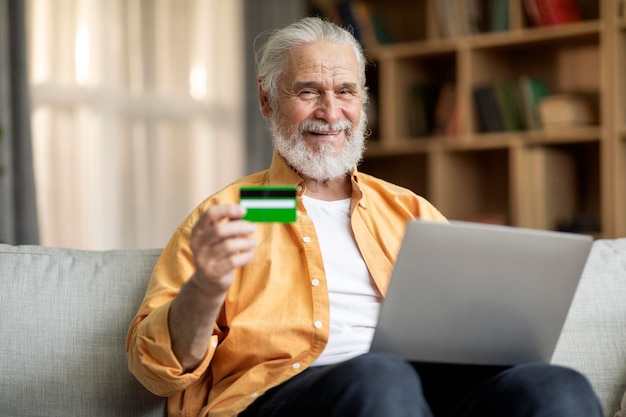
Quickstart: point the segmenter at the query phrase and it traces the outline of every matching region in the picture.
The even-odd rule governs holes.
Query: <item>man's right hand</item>
[[[204,212],[192,230],[190,241],[190,247],[193,253],[196,267],[196,272],[192,279],[197,287],[208,295],[220,295],[225,293],[232,284],[234,269],[245,265],[252,260],[256,243],[251,237],[255,230],[254,223],[239,219],[245,214],[245,209],[238,205],[217,205],[209,208]]]
[[[183,372],[190,372],[200,363],[206,354],[209,341],[213,333],[213,325],[216,320],[228,290],[232,284],[235,268],[246,265],[253,257],[256,243],[251,237],[255,230],[254,224],[240,219],[245,213],[245,209],[237,205],[217,205],[209,208],[204,212],[192,230],[190,240],[190,247],[194,257],[196,272],[183,287],[171,305],[168,318],[173,351],[183,368]]]

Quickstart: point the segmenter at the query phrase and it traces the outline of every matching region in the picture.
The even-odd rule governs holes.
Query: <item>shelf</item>
[[[505,33],[482,33],[462,38],[411,41],[379,46],[368,50],[368,55],[375,59],[429,56],[456,52],[460,49],[497,48],[536,46],[541,46],[545,44],[562,45],[566,43],[575,43],[587,39],[597,39],[604,25],[597,21],[586,21],[567,25],[522,29]]]
[[[506,148],[511,146],[526,145],[548,145],[574,143],[591,143],[598,142],[603,135],[603,129],[598,126],[580,126],[552,131],[502,132],[478,134],[465,137],[434,137],[418,139],[399,139],[392,142],[384,143],[373,141],[368,142],[366,156],[371,158],[408,154],[424,154],[435,150],[468,151]],[[626,127],[621,130],[621,136],[626,139]]]
[[[597,39],[604,25],[597,21],[585,21],[566,25],[542,27],[526,28],[500,34],[492,34],[494,33],[476,35],[468,38],[465,42],[468,47],[477,48],[482,48],[523,47],[527,45],[547,44],[562,45],[565,43],[575,43],[582,39]]]
[[[409,139],[399,140],[401,139],[388,143],[382,143],[374,141],[369,141],[367,147],[366,156],[374,158],[379,157],[386,157],[407,154],[423,154],[428,152],[432,148],[432,144],[436,139]]]
[[[508,30],[488,33],[483,26],[478,33],[444,39],[442,22],[437,13],[438,0],[362,0],[384,20],[394,42],[364,49],[372,62],[367,74],[372,100],[370,121],[372,132],[361,170],[407,187],[427,198],[449,218],[496,222],[531,228],[576,230],[582,226],[596,229],[589,232],[598,237],[626,236],[626,98],[626,84],[622,79],[626,69],[626,18],[609,15],[616,4],[614,0],[587,2],[582,21],[552,26],[532,26],[521,0],[509,0]],[[575,109],[562,100],[556,110],[540,110],[538,101],[547,95],[567,95],[582,99],[592,111],[588,124],[556,129],[544,129],[541,117],[547,114],[554,120]],[[336,4],[341,0],[310,0],[317,3]],[[583,120],[579,112],[572,120]],[[498,113],[499,121],[494,123],[493,115]],[[530,90],[536,98],[528,100]]]
[[[578,126],[576,127],[564,128],[552,131],[548,130],[532,132],[527,135],[527,144],[544,144],[567,143],[574,143],[595,142],[600,140],[604,135],[604,129],[599,126]]]
[[[444,140],[440,142],[441,149],[449,151],[474,151],[494,149],[502,149],[507,148],[513,144],[518,143],[526,134],[523,132],[496,132],[494,133],[486,133],[457,138],[449,138],[449,140]]]
[[[429,57],[438,55],[455,53],[458,49],[457,43],[449,40],[441,40],[436,42],[424,41],[417,41],[381,46],[377,48],[373,48],[369,52],[373,59],[378,59],[401,58],[427,56]]]

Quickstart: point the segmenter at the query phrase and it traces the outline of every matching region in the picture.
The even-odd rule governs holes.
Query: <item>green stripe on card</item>
[[[242,219],[254,222],[273,222],[288,223],[295,222],[296,218],[296,212],[295,208],[285,209],[268,209],[264,208],[260,209],[256,208],[252,208],[247,210],[246,214]]]

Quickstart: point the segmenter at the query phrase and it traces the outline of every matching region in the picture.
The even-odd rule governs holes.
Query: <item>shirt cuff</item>
[[[130,370],[145,387],[156,395],[169,396],[184,390],[202,377],[207,370],[217,345],[217,335],[212,335],[206,354],[197,367],[191,372],[183,373],[183,368],[172,350],[168,319],[171,300],[154,310],[136,326],[134,337],[134,344],[131,344],[128,354]]]

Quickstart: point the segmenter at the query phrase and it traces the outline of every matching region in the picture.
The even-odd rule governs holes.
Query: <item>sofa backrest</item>
[[[34,246],[13,246],[0,244],[0,416],[33,416],[38,415],[50,417],[87,416],[129,416],[162,417],[166,415],[166,400],[153,395],[137,382],[128,370],[124,350],[128,327],[142,299],[154,264],[161,251],[156,249],[124,251],[85,251]]]

